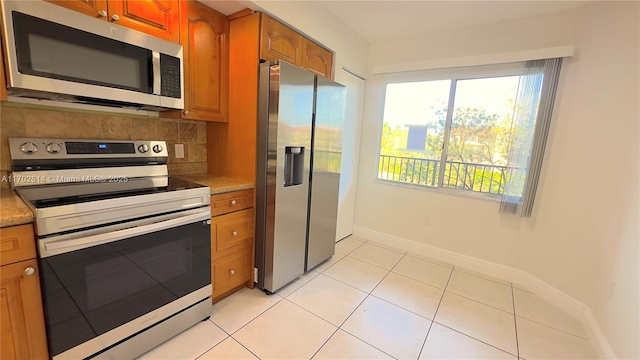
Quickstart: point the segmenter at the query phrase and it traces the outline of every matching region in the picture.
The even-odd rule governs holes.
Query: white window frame
[[[374,175],[374,182],[390,185],[405,187],[453,195],[489,200],[499,202],[503,195],[477,192],[478,191],[449,188],[440,186],[443,182],[445,171],[439,171],[438,186],[427,186],[378,178],[380,165],[382,137],[387,85],[391,84],[443,80],[451,80],[447,114],[443,138],[443,148],[440,160],[440,167],[445,164],[452,122],[453,111],[450,111],[455,103],[455,93],[457,81],[510,76],[520,76],[525,74],[525,62],[510,63],[452,68],[402,72],[374,75],[372,82],[382,87],[380,113],[378,124],[376,164]]]

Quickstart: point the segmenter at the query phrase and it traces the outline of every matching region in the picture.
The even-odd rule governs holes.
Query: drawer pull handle
[[[237,236],[238,234],[238,232],[237,231],[233,231],[232,234],[233,236]]]
[[[233,275],[235,275],[235,270],[231,269],[233,270],[230,270],[230,274]]]
[[[31,267],[27,267],[24,271],[24,274],[28,276],[32,275],[36,272],[35,268]]]
[[[233,200],[231,200],[231,205],[236,205],[236,203],[237,203],[235,199]]]

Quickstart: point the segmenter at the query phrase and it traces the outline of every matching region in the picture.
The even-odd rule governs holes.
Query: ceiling
[[[432,1],[426,0],[404,1],[375,1],[355,0],[347,1],[322,0],[314,2],[319,3],[340,19],[368,42],[372,43],[431,34],[444,31],[489,24],[571,9],[584,5],[589,1],[548,1],[534,0],[484,1],[480,0],[470,1]],[[197,0],[227,15],[243,9],[247,6],[251,7],[251,1],[241,1]],[[289,1],[314,1],[312,0],[285,0]]]
[[[244,9],[248,6],[246,6],[237,1],[215,0],[197,0],[200,2],[226,15],[228,15]]]
[[[578,7],[584,5],[588,1],[512,1],[321,1],[322,5],[348,25],[370,43],[413,37],[451,30],[506,21],[547,13],[556,12]]]

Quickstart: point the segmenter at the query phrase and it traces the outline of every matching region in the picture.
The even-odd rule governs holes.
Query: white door
[[[341,68],[340,78],[339,82],[346,86],[346,102],[344,132],[340,181],[337,227],[336,234],[336,241],[340,240],[352,234],[353,227],[356,197],[356,189],[362,120],[365,89],[365,81],[361,78]]]

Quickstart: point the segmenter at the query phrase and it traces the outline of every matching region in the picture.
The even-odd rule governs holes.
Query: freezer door
[[[310,183],[311,187],[309,218],[309,229],[307,247],[307,257],[305,270],[309,270],[334,255],[336,232],[339,194],[345,107],[346,91],[344,86],[323,77],[318,76],[317,81],[315,111],[312,150],[312,170]]]
[[[274,292],[304,273],[308,204],[311,143],[311,128],[313,105],[314,78],[313,74],[282,61],[279,65],[263,66],[260,75],[269,73],[267,104],[263,102],[267,86],[261,78],[258,155],[257,204],[258,208],[256,263],[260,271],[258,286],[267,291]],[[265,115],[262,108],[268,108]]]

